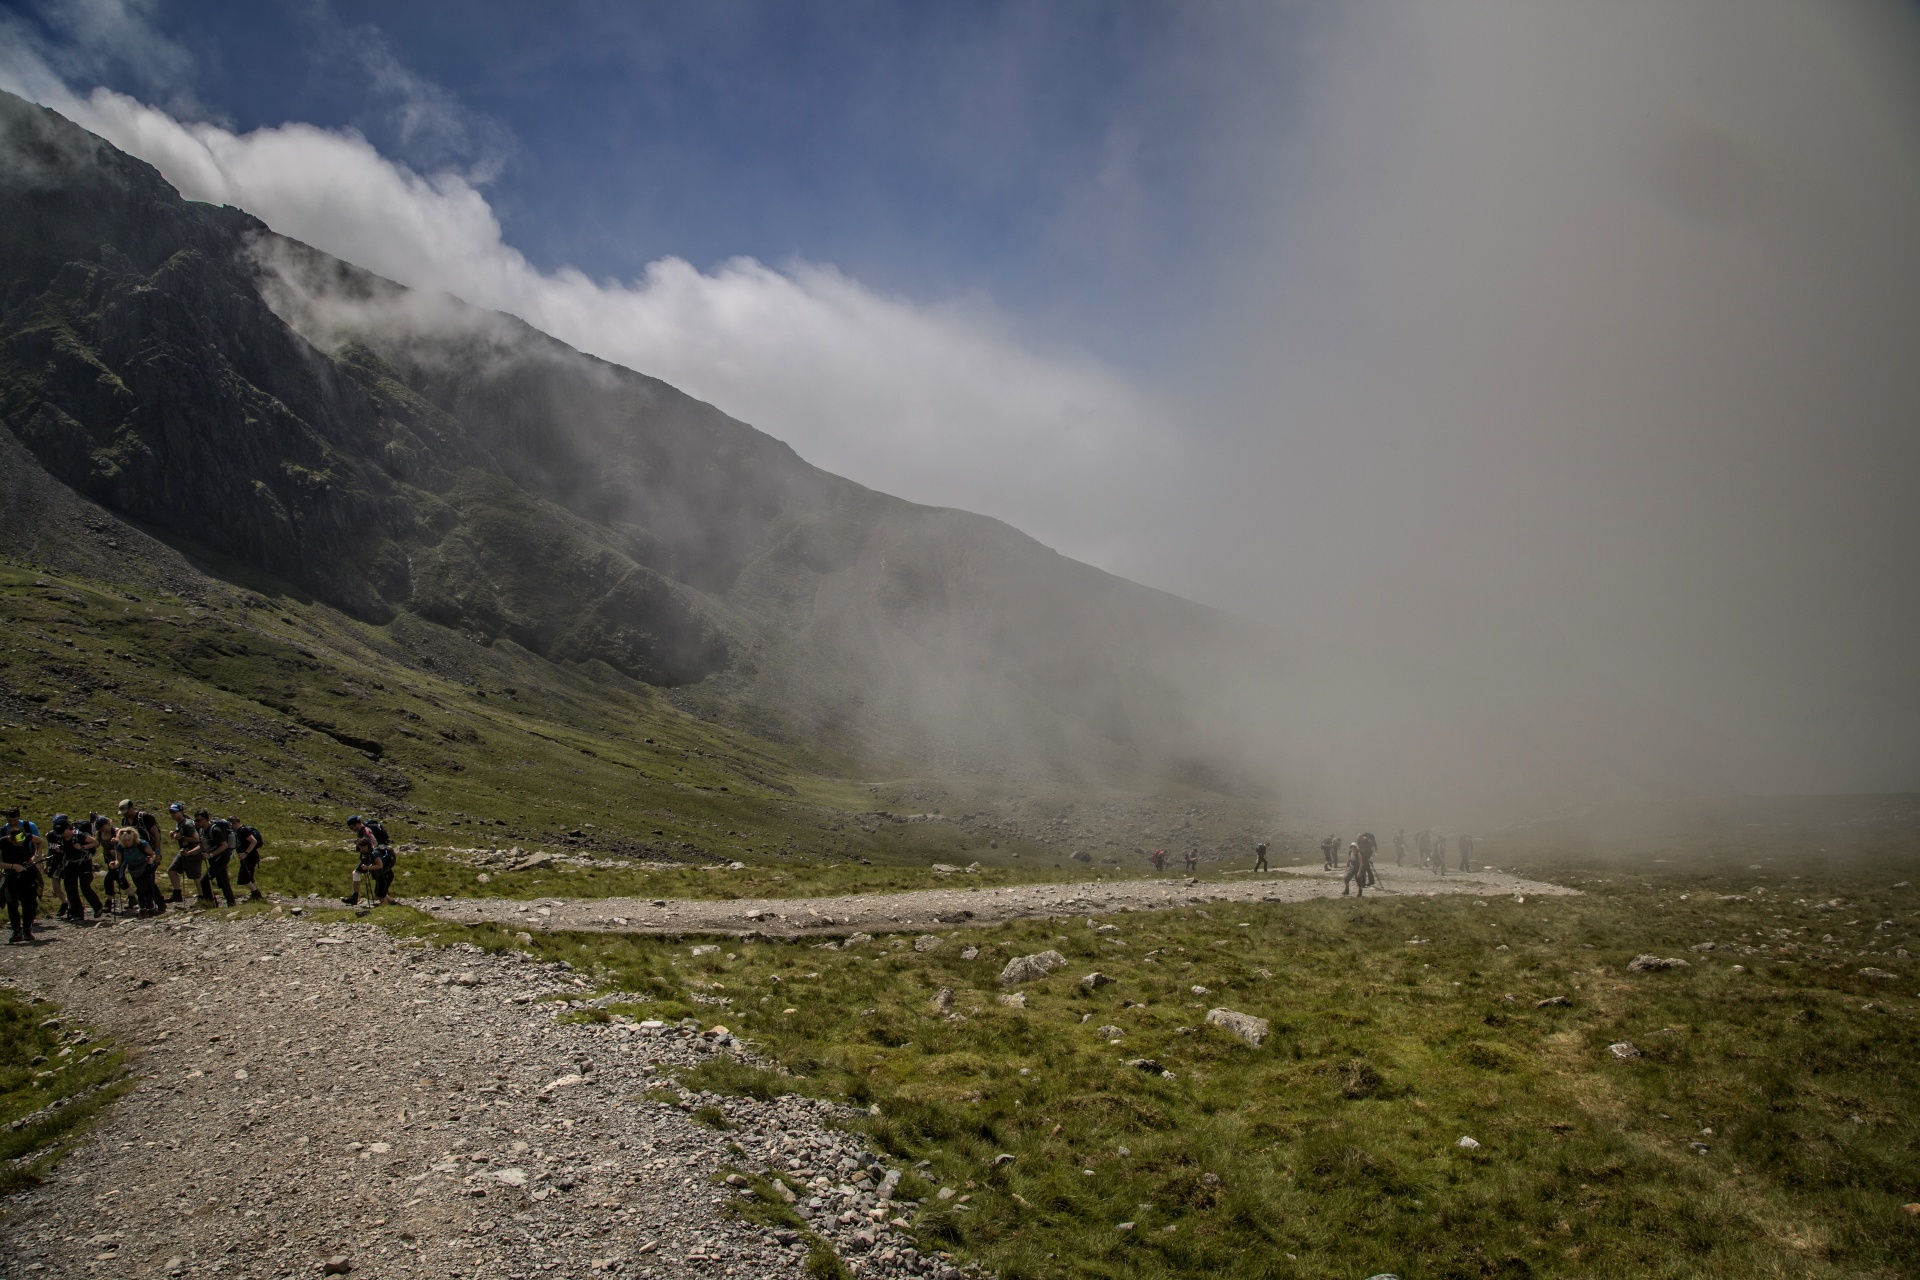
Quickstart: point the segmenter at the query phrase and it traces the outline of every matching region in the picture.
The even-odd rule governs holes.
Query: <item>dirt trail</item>
[[[588,930],[642,933],[717,933],[777,936],[887,932],[985,925],[1018,918],[1161,909],[1214,902],[1297,901],[1341,895],[1343,877],[1314,866],[1281,868],[1267,875],[1202,882],[1178,878],[979,888],[956,887],[899,893],[714,901],[629,898],[575,899],[414,899],[409,904],[446,920],[467,923],[491,922],[533,930]],[[1577,891],[1496,871],[1452,872],[1440,877],[1423,870],[1391,867],[1379,869],[1380,883],[1368,897],[1447,894],[1491,895],[1567,895]]]
[[[81,929],[48,922],[44,946],[6,950],[0,968],[7,984],[63,1005],[62,1021],[84,1022],[130,1049],[136,1085],[39,1187],[0,1202],[0,1276],[317,1277],[325,1259],[344,1256],[354,1277],[535,1277],[804,1275],[805,1244],[792,1232],[757,1228],[721,1212],[734,1190],[714,1181],[725,1169],[790,1171],[811,1189],[796,1206],[863,1277],[957,1276],[943,1260],[916,1254],[887,1222],[915,1207],[888,1201],[854,1137],[830,1127],[836,1113],[828,1104],[791,1095],[768,1103],[698,1093],[678,1104],[644,1097],[670,1071],[743,1047],[730,1038],[616,1016],[610,1024],[560,1021],[592,988],[569,968],[524,957],[402,944],[376,927],[177,913],[157,922],[124,921]],[[723,1134],[692,1122],[687,1107],[719,1106],[735,1128]]]

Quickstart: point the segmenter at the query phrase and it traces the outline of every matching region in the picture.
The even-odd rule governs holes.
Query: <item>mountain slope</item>
[[[1209,611],[1065,559],[994,520],[894,500],[809,466],[786,446],[657,380],[583,355],[511,318],[408,290],[274,234],[242,212],[185,202],[158,174],[49,111],[10,97],[0,103],[0,244],[5,260],[0,331],[0,416],[42,469],[100,505],[172,539],[220,553],[376,625],[406,614],[562,662],[599,662],[654,686],[687,686],[695,704],[751,719],[768,732],[825,736],[844,747],[1007,767],[1165,768],[1209,754],[1186,718],[1175,663],[1216,642],[1223,621]]]

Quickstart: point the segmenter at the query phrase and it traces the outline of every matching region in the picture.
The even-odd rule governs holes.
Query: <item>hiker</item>
[[[1343,896],[1347,896],[1357,880],[1357,896],[1364,898],[1364,890],[1366,886],[1365,867],[1358,841],[1349,844],[1343,884]]]
[[[228,865],[234,852],[234,844],[231,825],[226,819],[215,820],[205,808],[195,811],[194,824],[200,836],[203,871],[197,882],[200,900],[210,906],[216,905],[215,892],[216,885],[228,908],[237,904],[228,873]]]
[[[1197,873],[1199,856],[1197,847],[1189,847],[1184,854],[1184,863],[1186,871],[1190,875]]]
[[[1336,836],[1328,836],[1321,841],[1320,846],[1323,853],[1323,870],[1334,870],[1335,855],[1339,842]]]
[[[55,815],[50,830],[52,840],[59,850],[58,867],[59,884],[62,888],[63,916],[74,924],[86,923],[85,906],[91,904],[95,921],[102,917],[101,902],[92,888],[93,869],[92,858],[94,843],[93,837],[63,814]]]
[[[156,857],[162,846],[159,820],[154,814],[136,807],[131,799],[122,799],[116,806],[120,825],[133,827],[154,852]]]
[[[38,913],[42,857],[42,841],[36,824],[22,818],[18,807],[6,810],[4,825],[0,823],[0,892],[6,900],[10,929],[10,944],[37,944],[31,929]]]
[[[1444,876],[1446,872],[1446,837],[1436,832],[1433,838],[1433,851],[1431,864],[1434,874]]]
[[[167,869],[172,891],[170,902],[177,904],[183,904],[183,877],[196,883],[197,888],[202,869],[200,834],[197,826],[187,814],[184,803],[174,802],[168,805],[168,810],[175,823],[174,834],[177,851]],[[201,895],[200,900],[205,902],[205,896]]]
[[[115,853],[115,825],[106,815],[92,814],[87,825],[102,862],[102,895],[104,899],[104,913],[110,917],[118,914],[116,906],[117,890],[125,890],[130,906],[133,900],[133,892]]]
[[[1256,873],[1269,871],[1267,852],[1269,845],[1264,841],[1258,842],[1255,849],[1256,861],[1253,869]]]
[[[1415,843],[1420,865],[1431,867],[1431,832],[1425,828],[1416,833]]]
[[[115,831],[114,852],[120,866],[132,885],[131,892],[139,917],[163,915],[167,909],[155,881],[158,864],[158,852],[139,829],[129,825]]]
[[[362,876],[372,879],[373,891],[369,896],[384,904],[391,903],[390,889],[396,857],[384,827],[376,821],[365,820],[359,815],[352,815],[346,823],[355,834],[358,860],[352,879],[353,892],[341,901],[348,905],[357,905],[361,895]]]
[[[1377,876],[1375,870],[1375,857],[1378,845],[1376,837],[1370,832],[1363,832],[1356,842],[1360,851],[1365,881],[1367,885],[1377,885]]]
[[[227,821],[235,839],[239,858],[237,884],[248,888],[250,901],[260,901],[264,898],[257,886],[256,871],[261,858],[260,851],[264,844],[264,837],[257,828],[243,823],[237,818],[230,817]]]
[[[1404,829],[1399,829],[1396,834],[1395,841],[1395,848],[1396,866],[1404,866],[1404,857],[1406,846],[1406,839]]]
[[[1474,844],[1473,838],[1468,834],[1463,833],[1458,837],[1459,863],[1459,870],[1466,872],[1471,870],[1471,857]]]

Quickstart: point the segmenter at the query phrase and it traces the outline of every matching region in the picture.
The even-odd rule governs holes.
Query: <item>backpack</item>
[[[255,853],[266,846],[264,836],[255,826],[243,824],[230,820],[236,849],[242,848],[250,837],[253,841]]]
[[[372,834],[376,848],[386,848],[391,846],[391,840],[384,826],[378,821],[369,820],[364,824]]]

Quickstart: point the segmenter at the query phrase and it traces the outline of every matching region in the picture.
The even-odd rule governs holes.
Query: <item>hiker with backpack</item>
[[[261,850],[264,846],[264,837],[258,828],[244,823],[239,818],[229,817],[227,821],[231,829],[238,853],[238,873],[236,883],[249,889],[249,901],[263,900],[263,896],[257,886],[256,871],[261,859]]]
[[[167,869],[172,891],[170,902],[183,905],[183,879],[193,881],[198,886],[203,867],[200,832],[196,823],[188,816],[185,805],[174,801],[167,808],[175,824],[173,833],[177,851]],[[201,903],[206,903],[207,898],[204,893],[199,895]]]
[[[13,807],[6,811],[4,823],[0,823],[0,895],[5,896],[11,932],[9,944],[37,944],[31,929],[38,913],[43,852],[43,843],[37,827],[32,821],[23,819],[19,808]]]
[[[1269,872],[1268,859],[1268,843],[1260,840],[1255,847],[1255,872]]]
[[[133,893],[115,852],[115,825],[108,816],[93,813],[88,820],[87,827],[93,837],[93,845],[102,862],[102,896],[104,900],[104,915],[111,917],[117,914],[116,898],[119,891],[125,890],[131,908]]]
[[[51,823],[51,839],[58,852],[58,882],[61,889],[62,906],[59,914],[74,924],[85,924],[85,906],[91,905],[96,921],[102,916],[101,902],[91,886],[94,870],[92,859],[95,843],[91,834],[64,814],[58,814]]]
[[[195,811],[194,824],[200,835],[203,869],[197,884],[200,900],[210,906],[216,905],[215,891],[216,885],[228,908],[237,904],[229,878],[228,865],[235,851],[231,824],[225,819],[215,819],[203,808]]]
[[[354,815],[348,819],[348,827],[355,833],[358,861],[352,877],[353,892],[341,900],[348,905],[357,905],[361,897],[361,884],[363,877],[372,879],[372,892],[368,896],[382,904],[391,904],[390,889],[397,858],[383,824]]]
[[[120,827],[115,833],[114,856],[132,887],[130,893],[137,915],[147,917],[165,914],[167,908],[156,882],[156,874],[159,868],[159,853],[140,828],[129,825]]]

